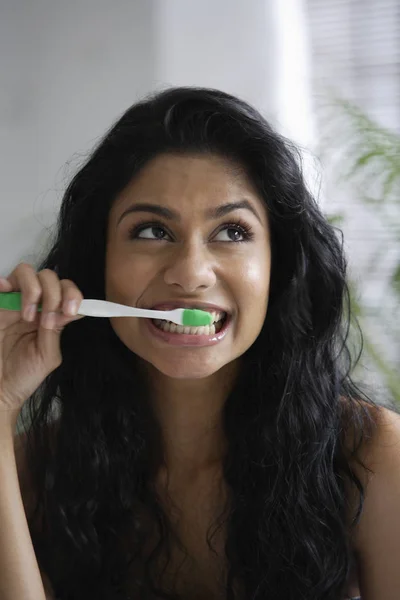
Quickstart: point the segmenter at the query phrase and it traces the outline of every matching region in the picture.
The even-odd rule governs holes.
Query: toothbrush
[[[167,311],[143,309],[128,306],[103,300],[91,299],[83,299],[76,314],[95,317],[141,317],[155,319],[168,320],[178,325],[193,327],[211,325],[213,321],[212,315],[206,311],[195,309],[189,309],[179,308]],[[0,309],[17,311],[21,311],[21,292],[0,292]],[[38,312],[41,312],[41,303],[38,306]]]

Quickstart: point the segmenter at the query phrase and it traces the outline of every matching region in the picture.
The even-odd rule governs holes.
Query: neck
[[[152,367],[149,368],[149,380],[151,384],[151,400],[156,417],[161,427],[165,463],[169,473],[198,473],[221,463],[226,450],[226,442],[223,431],[222,422],[222,413],[225,402],[235,383],[238,369],[237,363],[231,363],[208,378],[192,380],[180,380],[167,377]]]

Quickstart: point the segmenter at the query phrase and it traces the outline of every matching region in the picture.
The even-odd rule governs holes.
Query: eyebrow
[[[131,213],[144,212],[149,212],[165,218],[168,220],[173,220],[180,221],[181,218],[178,212],[160,205],[149,203],[137,203],[127,208],[120,216],[117,223],[117,227],[125,216]],[[207,210],[205,214],[208,219],[215,219],[220,218],[238,209],[248,209],[257,218],[260,223],[262,222],[257,212],[250,202],[244,199],[244,200],[224,204],[212,209]]]

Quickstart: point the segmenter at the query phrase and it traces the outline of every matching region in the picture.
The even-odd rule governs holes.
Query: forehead
[[[239,164],[218,155],[188,155],[162,154],[149,161],[118,196],[113,207],[113,212],[120,213],[132,203],[145,201],[161,203],[180,211],[193,210],[220,204],[229,200],[240,200],[245,198],[255,203],[259,207],[264,205],[253,184],[243,168]]]

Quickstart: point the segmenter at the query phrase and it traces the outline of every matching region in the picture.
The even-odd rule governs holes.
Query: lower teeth
[[[181,334],[200,335],[213,335],[221,330],[223,323],[223,319],[209,326],[199,327],[189,327],[185,326],[177,325],[169,321],[161,320],[152,320],[156,327],[166,332]]]

